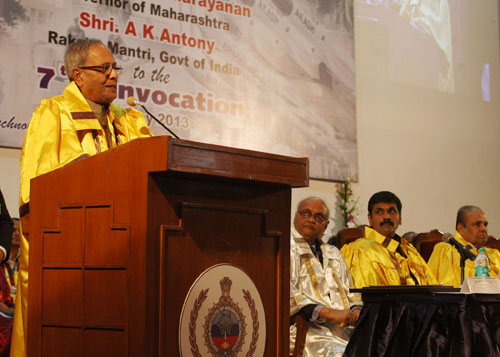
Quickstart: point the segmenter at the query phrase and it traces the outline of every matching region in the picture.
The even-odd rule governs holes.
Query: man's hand
[[[1,312],[10,316],[14,316],[14,312],[15,308],[14,307],[10,307],[5,304],[6,303],[0,302],[0,310]]]
[[[355,324],[355,323],[359,318],[361,309],[359,308],[355,308],[357,309],[352,310],[352,312],[354,315],[355,319],[353,323],[351,324]]]
[[[319,318],[326,318],[333,321],[337,323],[343,323],[347,325],[354,325],[359,317],[360,311],[359,309],[352,311],[349,309],[338,310],[326,307],[325,307],[320,311]]]

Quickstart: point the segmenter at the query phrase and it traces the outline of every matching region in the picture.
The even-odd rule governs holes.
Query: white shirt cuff
[[[320,311],[322,310],[324,306],[320,305],[319,305],[315,307],[311,315],[310,321],[313,322],[313,321],[317,321],[319,318]]]

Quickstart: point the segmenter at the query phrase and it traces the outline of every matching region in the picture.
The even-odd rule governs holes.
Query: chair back
[[[490,236],[489,235],[488,240],[486,244],[486,247],[492,248],[496,249],[500,251],[500,240],[499,240],[492,236]]]
[[[417,250],[427,263],[429,259],[434,247],[437,243],[442,242],[443,233],[437,229],[431,230],[433,231],[418,234],[416,238],[414,239],[413,244]]]
[[[339,249],[345,244],[351,243],[359,238],[363,238],[365,233],[365,225],[362,225],[355,228],[345,228],[339,231],[337,235],[338,239],[338,247]]]

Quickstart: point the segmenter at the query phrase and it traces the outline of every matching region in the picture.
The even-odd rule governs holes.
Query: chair
[[[492,248],[496,249],[500,251],[500,240],[499,240],[492,236],[490,236],[489,235],[488,240],[486,244],[486,247]]]
[[[437,229],[431,230],[433,231],[418,234],[416,238],[414,239],[413,244],[417,250],[427,263],[429,259],[434,247],[437,243],[442,242],[443,233]]]
[[[339,231],[337,235],[338,239],[337,244],[339,245],[336,247],[340,249],[344,244],[346,244],[351,243],[359,238],[363,238],[364,236],[365,229],[365,225],[362,225],[355,228],[345,228]]]
[[[291,317],[291,324],[296,323],[297,329],[297,333],[293,353],[290,355],[293,357],[300,357],[303,355],[303,351],[305,346],[307,330],[308,330],[308,323],[300,314],[296,314]]]

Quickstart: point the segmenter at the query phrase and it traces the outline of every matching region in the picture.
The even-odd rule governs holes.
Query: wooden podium
[[[260,294],[264,306],[267,335],[264,356],[288,356],[289,332],[289,253],[291,188],[308,186],[308,160],[199,143],[165,137],[136,140],[103,153],[85,159],[36,178],[31,181],[28,334],[28,356],[179,356],[179,319],[185,298],[192,284],[203,271],[216,264],[225,263],[240,267],[251,278]]]

